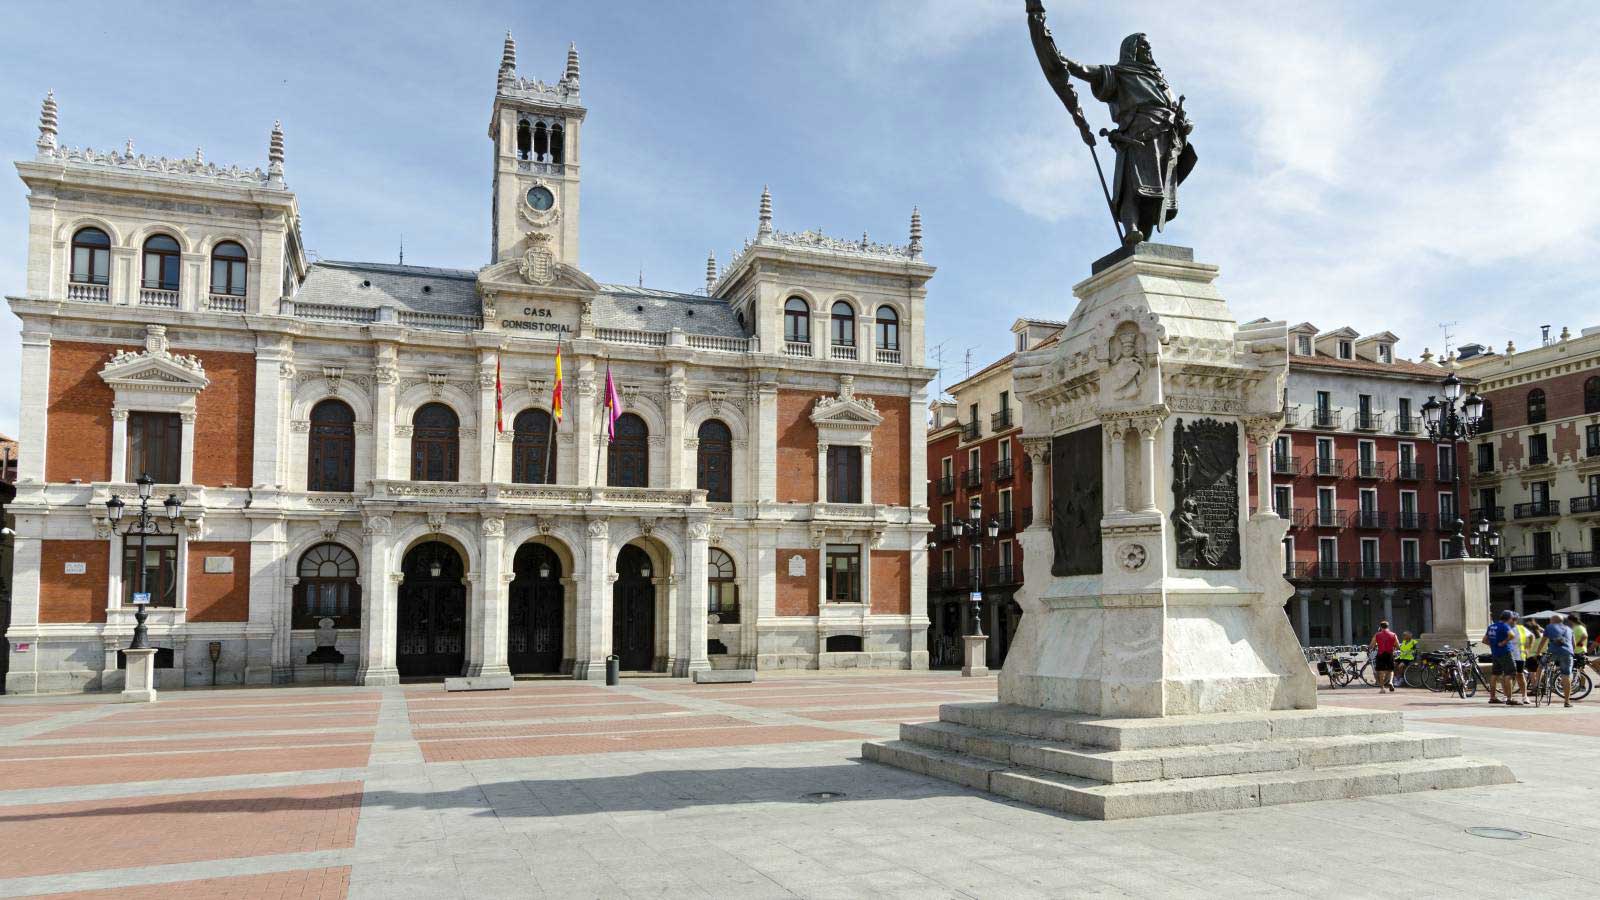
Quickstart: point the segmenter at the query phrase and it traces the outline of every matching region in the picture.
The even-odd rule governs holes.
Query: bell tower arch
[[[553,84],[517,76],[515,42],[508,31],[498,75],[493,112],[488,134],[494,145],[494,164],[491,263],[522,257],[531,250],[576,268],[578,261],[581,126],[587,110],[580,104],[578,55],[575,45],[569,46],[564,74]]]

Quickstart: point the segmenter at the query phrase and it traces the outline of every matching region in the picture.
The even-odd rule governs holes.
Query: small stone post
[[[126,661],[126,671],[125,686],[122,695],[124,702],[157,702],[157,692],[154,686],[154,659],[157,649],[153,648],[124,650]]]

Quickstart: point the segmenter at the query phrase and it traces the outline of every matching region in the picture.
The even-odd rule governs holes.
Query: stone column
[[[754,460],[755,475],[750,499],[754,501],[772,501],[776,499],[777,463],[777,376],[774,370],[761,370],[758,374],[759,381],[755,387],[753,433],[750,437],[751,456]],[[773,344],[776,352],[781,352],[781,342]]]
[[[16,537],[12,538],[12,597],[11,620],[6,640],[10,642],[21,640],[34,641],[38,630],[42,548],[43,517],[29,514],[17,514],[15,518]],[[8,694],[30,694],[40,691],[38,676],[39,647],[35,646],[33,653],[11,655],[4,683]],[[0,646],[0,652],[10,652],[10,643]]]
[[[1513,598],[1512,607],[1515,613],[1520,617],[1524,614],[1524,586],[1520,584],[1512,584],[1512,590]]]
[[[598,429],[596,403],[598,387],[595,381],[594,362],[592,358],[574,357],[573,364],[577,398],[575,403],[564,404],[573,420],[574,452],[577,457],[573,469],[576,485],[585,486],[603,485],[605,481],[605,469],[603,460],[599,458],[597,441]],[[599,660],[601,678],[603,673],[603,655]]]
[[[1151,417],[1138,420],[1135,424],[1139,429],[1141,437],[1140,470],[1140,512],[1157,512],[1156,495],[1158,462],[1157,455],[1158,444],[1157,439],[1161,430],[1161,421],[1157,418]]]
[[[508,642],[508,583],[504,569],[504,519],[496,517],[486,517],[481,520],[480,577],[475,579],[469,618],[469,631],[465,674],[470,677],[510,680],[511,675],[507,664]]]
[[[1383,591],[1382,608],[1382,619],[1394,625],[1393,608],[1393,589],[1386,589]]]
[[[667,387],[668,408],[667,414],[667,468],[669,480],[665,487],[670,488],[694,487],[695,477],[685,469],[685,442],[693,437],[686,432],[687,393],[683,362],[673,362]]]
[[[1127,513],[1126,443],[1125,438],[1126,421],[1119,419],[1105,421],[1105,432],[1110,443],[1110,458],[1109,475],[1104,486],[1108,490],[1112,515]]]
[[[21,371],[28,375],[17,382],[20,393],[19,444],[22,452],[18,461],[18,479],[23,482],[43,482],[45,478],[47,451],[47,412],[49,400],[51,353],[50,332],[36,327],[31,321],[25,321],[21,339]],[[120,455],[114,451],[113,466],[125,459],[125,449]]]
[[[293,599],[299,580],[298,575],[291,575],[280,580],[282,585],[274,604],[272,617],[273,635],[271,649],[271,681],[275,684],[293,684],[294,666],[292,641]]]
[[[390,558],[392,539],[390,518],[374,516],[366,520],[364,528],[367,544],[363,570],[362,633],[362,647],[357,683],[368,686],[398,684],[398,674],[395,664],[397,632],[397,592],[402,580],[401,573],[392,569]]]
[[[109,296],[111,303],[117,305],[131,305],[136,303],[140,289],[141,275],[138,260],[142,248],[113,246],[110,253],[112,269]]]
[[[710,522],[696,521],[687,524],[688,556],[685,567],[685,577],[680,580],[678,595],[682,608],[679,620],[677,656],[672,675],[680,677],[689,677],[692,671],[711,669],[707,653],[708,579],[708,556],[711,528]]]
[[[609,527],[605,518],[587,521],[585,555],[581,588],[575,605],[576,619],[573,677],[580,680],[604,679],[606,658],[612,651],[611,626],[612,563],[610,558]]]
[[[373,424],[373,477],[377,480],[388,480],[394,477],[393,447],[395,434],[395,416],[396,396],[399,377],[396,362],[396,346],[389,343],[380,343],[376,346]]]
[[[1297,597],[1299,615],[1297,620],[1300,643],[1304,646],[1310,646],[1309,624],[1310,608],[1308,593],[1301,591]]]
[[[184,411],[180,413],[181,427],[181,447],[179,480],[181,484],[194,484],[193,469],[195,447],[194,443],[195,437],[194,433],[197,416],[195,411]]]
[[[816,473],[817,495],[817,502],[822,503],[828,502],[827,459],[829,444],[819,441],[817,445],[817,469]]]
[[[180,258],[181,269],[179,299],[179,308],[185,310],[196,310],[204,308],[204,302],[209,292],[209,274],[206,270],[206,255],[197,253],[181,253]]]
[[[908,505],[914,508],[922,507],[928,504],[927,454],[924,449],[927,445],[927,396],[924,390],[918,389],[912,393],[910,401],[911,416],[910,439],[911,452],[908,476]]]
[[[1567,584],[1568,592],[1568,605],[1573,606],[1578,605],[1581,601],[1581,583],[1573,582]]]
[[[1030,479],[1031,499],[1033,513],[1033,521],[1030,528],[1049,528],[1049,490],[1050,476],[1048,468],[1051,443],[1048,437],[1024,438],[1022,442],[1024,452],[1031,462],[1032,472]]]
[[[235,566],[248,566],[248,623],[242,679],[245,684],[290,683],[292,679],[294,664],[291,639],[293,596],[297,560],[287,559],[287,523],[279,514],[264,506],[245,511],[246,521],[250,529],[250,552],[247,559],[235,561]]]
[[[495,480],[494,467],[498,432],[496,426],[496,365],[498,358],[498,351],[491,349],[479,350],[479,366],[478,377],[479,393],[478,426],[478,481],[491,482]]]
[[[1422,619],[1423,617],[1422,630],[1424,634],[1433,631],[1433,599],[1431,589],[1425,589],[1422,593]]]
[[[1341,644],[1348,645],[1354,643],[1352,614],[1354,597],[1351,589],[1340,590],[1341,628]]]
[[[875,502],[872,492],[872,486],[873,482],[872,473],[873,447],[870,443],[861,446],[860,451],[862,464],[861,469],[861,501],[865,504],[871,504]]]
[[[127,424],[130,411],[113,405],[111,413],[113,431],[112,438],[110,475],[109,480],[114,483],[128,483],[132,481],[127,472]],[[24,429],[26,429],[26,419],[24,419]]]
[[[1248,439],[1254,444],[1257,466],[1257,490],[1258,496],[1254,513],[1263,515],[1275,514],[1272,499],[1271,449],[1279,429],[1280,420],[1274,417],[1253,416],[1245,418],[1244,422]]]

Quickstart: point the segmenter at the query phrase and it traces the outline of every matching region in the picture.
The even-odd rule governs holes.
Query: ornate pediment
[[[883,422],[884,417],[878,412],[871,398],[857,398],[853,391],[853,376],[840,376],[839,393],[834,397],[818,398],[811,414],[811,420],[820,427],[870,430]]]
[[[579,293],[591,295],[601,292],[600,284],[577,268],[557,260],[547,246],[548,240],[532,240],[543,235],[530,235],[529,244],[520,256],[509,258],[481,269],[477,275],[480,292],[491,291],[497,293],[543,293],[547,291],[562,294]]]
[[[117,351],[99,373],[102,379],[114,389],[149,391],[172,393],[196,393],[208,387],[209,380],[199,359],[192,355],[172,354],[168,348],[164,326],[148,325],[145,350],[136,352]]]

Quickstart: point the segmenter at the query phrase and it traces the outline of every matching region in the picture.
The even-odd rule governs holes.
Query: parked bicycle
[[[1561,681],[1562,676],[1557,667],[1550,664],[1546,658],[1544,664],[1540,665],[1530,687],[1530,702],[1536,706],[1543,705],[1548,706],[1557,698],[1562,696]],[[1581,669],[1575,665],[1572,674],[1570,699],[1576,702],[1588,697],[1593,688],[1593,682],[1586,668]]]

